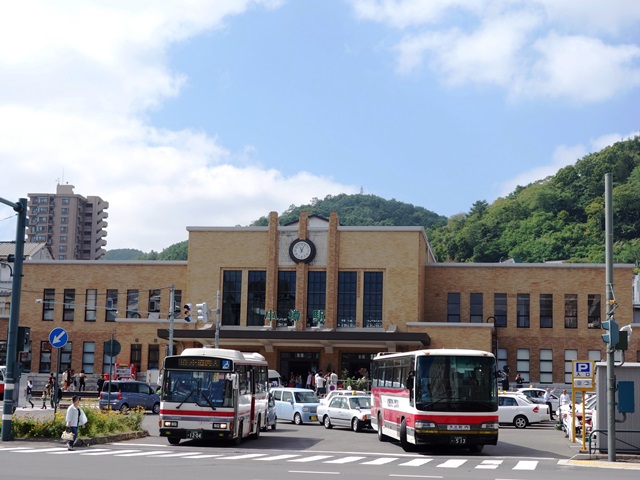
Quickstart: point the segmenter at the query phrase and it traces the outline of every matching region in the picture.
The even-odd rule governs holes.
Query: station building
[[[337,213],[327,218],[302,213],[295,223],[280,226],[276,212],[270,213],[267,227],[188,227],[188,261],[25,261],[19,325],[31,327],[30,344],[21,355],[23,371],[38,376],[69,367],[96,376],[109,371],[111,363],[135,365],[139,378],[159,370],[171,339],[174,353],[188,347],[218,344],[220,348],[259,352],[286,378],[292,373],[306,377],[308,370],[335,370],[340,377],[367,374],[375,353],[430,348],[471,348],[495,352],[501,369],[508,365],[512,380],[518,371],[527,383],[554,384],[571,382],[571,360],[605,360],[605,350],[600,325],[605,316],[605,264],[437,263],[422,227],[357,227],[340,225]],[[634,280],[633,265],[614,265],[615,319],[621,327],[634,323]],[[69,342],[61,349],[52,348],[48,335],[57,326],[68,331]],[[640,361],[638,339],[631,336],[626,361]],[[122,347],[115,359],[105,354],[105,344],[113,337]],[[196,304],[206,302],[210,310],[208,323],[197,320]],[[185,321],[185,304],[191,304],[191,322]],[[173,322],[168,321],[172,296],[175,305]],[[0,316],[0,328],[9,318]]]

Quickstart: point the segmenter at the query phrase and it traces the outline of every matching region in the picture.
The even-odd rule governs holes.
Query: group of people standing
[[[329,391],[336,389],[338,386],[338,376],[334,369],[325,373],[321,370],[316,371],[315,374],[309,369],[305,383],[303,383],[301,375],[296,375],[292,372],[290,375],[288,386],[290,387],[307,388],[315,391],[318,396],[325,395]]]
[[[84,370],[77,374],[76,374],[74,369],[67,368],[62,375],[62,387],[63,391],[86,391],[86,374]]]

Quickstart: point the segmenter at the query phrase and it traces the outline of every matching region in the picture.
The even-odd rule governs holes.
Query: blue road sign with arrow
[[[49,339],[50,344],[55,348],[61,348],[65,346],[68,341],[68,334],[62,327],[57,327],[50,332]]]

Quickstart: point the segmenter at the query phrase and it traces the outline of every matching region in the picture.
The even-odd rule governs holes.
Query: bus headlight
[[[178,422],[176,421],[164,421],[163,426],[166,427],[170,427],[174,428],[178,427]]]
[[[421,420],[417,420],[415,423],[415,429],[418,430],[423,430],[436,429],[436,424],[433,422]]]
[[[481,426],[482,429],[495,429],[495,430],[499,429],[499,423],[497,422],[492,422],[490,423],[483,423]]]
[[[228,429],[228,424],[226,423],[213,423],[213,429]]]

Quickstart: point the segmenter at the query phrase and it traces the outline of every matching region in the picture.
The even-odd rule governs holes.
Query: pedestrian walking
[[[33,384],[30,378],[27,380],[26,391],[26,400],[31,406],[31,408],[34,408],[34,404],[32,401],[32,394]]]
[[[87,418],[83,410],[79,407],[80,397],[81,396],[75,395],[72,398],[72,404],[68,407],[66,415],[66,426],[71,430],[74,435],[73,440],[68,441],[68,450],[73,451],[75,442],[77,440],[79,428],[87,423]]]

